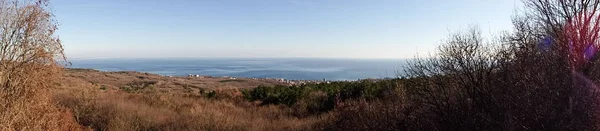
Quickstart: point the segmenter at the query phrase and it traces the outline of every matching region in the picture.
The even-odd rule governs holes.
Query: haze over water
[[[222,59],[197,58],[193,59],[92,59],[72,60],[72,68],[89,68],[104,71],[135,71],[153,73],[168,76],[185,76],[189,74],[197,74],[205,76],[227,76],[242,77],[265,78],[281,78],[299,80],[320,80],[324,79],[331,80],[353,80],[369,78],[375,78],[396,77],[403,67],[406,60],[400,59],[319,59],[297,58],[288,59],[280,58],[269,58],[257,59],[253,58],[243,59],[224,58]]]

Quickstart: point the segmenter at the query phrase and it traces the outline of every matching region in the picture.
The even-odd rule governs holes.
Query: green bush
[[[365,80],[353,82],[337,82],[314,84],[309,84],[298,86],[281,86],[281,85],[272,87],[268,86],[259,86],[253,89],[247,90],[242,90],[242,93],[247,100],[254,101],[261,101],[263,105],[267,105],[271,104],[278,105],[295,106],[297,110],[311,114],[325,112],[332,110],[335,106],[335,99],[338,98],[342,100],[364,98],[369,100],[383,97],[387,91],[396,87],[400,79],[393,79],[389,80]]]
[[[208,93],[206,95],[207,98],[215,98],[216,97],[216,93],[213,89],[213,91],[211,91]]]
[[[199,90],[198,94],[199,93],[201,95],[205,94],[206,92],[207,91],[203,88],[198,88]]]
[[[229,80],[224,80],[218,81],[221,83],[234,82],[244,82],[245,80],[231,79],[227,79]]]
[[[106,90],[107,88],[107,86],[105,85],[101,85],[100,89],[102,90]]]
[[[120,87],[121,90],[126,92],[131,93],[137,92],[144,89],[153,87],[157,82],[158,81],[135,81],[130,83],[129,83],[125,86],[124,87]]]

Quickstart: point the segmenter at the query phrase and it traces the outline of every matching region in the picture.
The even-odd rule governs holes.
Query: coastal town
[[[331,81],[326,79],[318,80],[294,80],[282,78],[262,78],[244,77],[224,76],[206,76],[195,74],[188,74],[187,77],[190,78],[202,79],[203,78],[218,78],[232,80],[258,80],[271,81],[275,81],[285,85],[295,85],[312,84],[329,83],[333,81]]]
[[[271,81],[275,81],[285,85],[296,85],[313,84],[317,84],[326,83],[328,84],[332,82],[339,82],[337,81],[350,82],[366,80],[373,80],[378,81],[376,80],[381,80],[394,79],[392,78],[371,78],[352,80],[329,80],[325,78],[321,80],[299,80],[280,78],[265,78],[245,77],[224,76],[205,76],[197,74],[188,74],[187,77],[190,78],[200,79],[207,78],[216,78],[227,79],[232,81],[239,80],[256,80]],[[171,77],[173,76],[168,76]]]

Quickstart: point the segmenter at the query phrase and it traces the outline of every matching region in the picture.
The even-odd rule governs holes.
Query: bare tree
[[[442,129],[469,130],[494,129],[519,130],[591,130],[597,129],[599,103],[597,85],[599,68],[597,59],[599,23],[600,18],[597,12],[599,1],[573,0],[525,0],[528,10],[523,14],[517,16],[513,18],[514,30],[503,35],[499,46],[493,46],[482,44],[481,38],[477,31],[470,31],[457,35],[451,35],[449,40],[440,47],[438,53],[430,58],[417,60],[411,64],[405,72],[411,77],[407,85],[408,94],[423,113],[417,117],[432,118],[428,122]]]
[[[530,9],[525,13],[541,30],[542,35],[547,35],[553,38],[559,50],[564,56],[568,58],[571,68],[577,71],[588,71],[591,63],[596,60],[591,60],[600,45],[598,43],[600,27],[600,12],[597,11],[600,9],[600,1],[596,0],[524,0],[525,5]]]
[[[493,87],[496,80],[495,73],[499,68],[494,46],[485,42],[478,28],[474,27],[466,31],[451,34],[443,45],[438,48],[438,52],[432,57],[418,60],[412,63],[405,72],[412,78],[407,86],[409,92],[412,96],[412,100],[425,109],[432,110],[424,114],[435,119],[434,123],[442,129],[469,130],[473,130],[500,127],[501,124],[491,123],[477,123],[486,121],[493,122],[504,116],[498,115],[503,107],[500,104],[500,99],[494,96],[498,94]],[[486,115],[491,117],[481,117]],[[464,119],[459,121],[456,119]]]
[[[56,34],[57,24],[53,17],[48,5],[48,0],[0,0],[0,130],[40,130],[55,129],[61,125],[60,111],[50,103],[47,94],[47,89],[55,86],[55,79],[60,78],[61,63],[65,61],[62,45]]]

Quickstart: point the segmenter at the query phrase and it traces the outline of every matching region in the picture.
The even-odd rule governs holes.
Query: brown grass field
[[[58,88],[51,90],[52,98],[59,106],[64,107],[71,111],[77,122],[88,129],[99,130],[312,130],[314,124],[327,120],[329,114],[302,118],[294,117],[288,107],[278,106],[260,106],[256,103],[248,102],[242,99],[238,89],[243,88],[255,87],[259,85],[270,85],[279,84],[275,81],[249,79],[241,81],[222,82],[226,78],[202,78],[168,77],[153,74],[134,72],[105,72],[83,69],[67,69],[58,84]],[[202,97],[203,92],[215,91],[221,97],[213,98]]]

